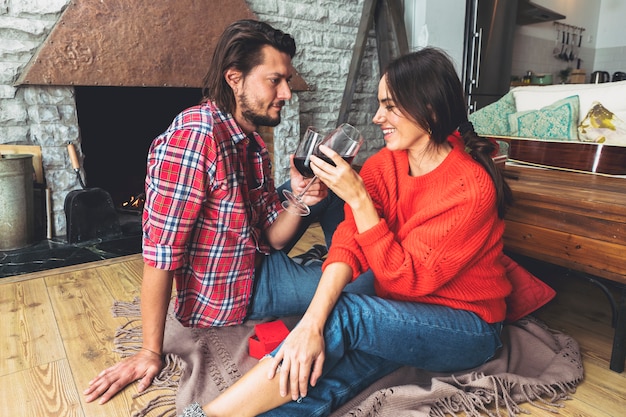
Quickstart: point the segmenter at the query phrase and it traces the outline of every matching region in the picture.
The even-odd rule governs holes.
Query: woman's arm
[[[323,332],[326,321],[346,285],[352,280],[352,269],[345,263],[332,263],[325,268],[316,291],[310,304],[299,323],[291,332],[274,358],[274,364],[267,376],[272,379],[280,364],[280,395],[285,396],[290,393],[293,400],[306,396],[309,382],[313,387],[321,375],[324,359],[324,345]]]
[[[254,416],[307,395],[308,384],[315,385],[320,376],[324,360],[324,349],[323,330],[327,318],[338,299],[345,285],[350,281],[352,274],[351,268],[344,263],[332,263],[326,268],[310,305],[302,319],[285,340],[274,358],[264,358],[241,378],[214,400],[202,407],[207,416],[222,415]],[[246,398],[254,398],[256,401],[241,401]]]
[[[355,225],[359,233],[363,233],[378,224],[380,218],[376,210],[370,195],[366,189],[362,179],[340,155],[327,146],[321,145],[320,149],[324,154],[332,159],[336,166],[332,166],[316,156],[311,156],[311,165],[314,171],[321,181],[329,188],[340,198],[349,205],[353,213]]]

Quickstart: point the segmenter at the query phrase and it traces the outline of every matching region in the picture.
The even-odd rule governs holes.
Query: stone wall
[[[66,193],[80,187],[67,155],[67,142],[81,144],[73,88],[41,86],[14,87],[14,84],[22,71],[56,23],[69,0],[0,0],[0,144],[38,145],[42,147],[43,167],[47,184],[52,190],[53,236],[65,236],[65,216],[63,205]],[[315,0],[248,0],[249,7],[263,20],[293,35],[298,45],[294,66],[311,87],[311,91],[297,93],[284,110],[283,123],[274,130],[275,173],[277,184],[288,178],[288,155],[295,148],[300,131],[312,124],[324,131],[332,130],[336,123],[361,15],[363,0],[329,0],[322,2]],[[374,38],[370,36],[349,120],[363,131],[367,141],[356,163],[361,163],[369,155],[383,145],[381,134],[370,122],[376,108],[376,94],[378,79],[378,67]]]
[[[321,2],[312,0],[246,0],[252,10],[258,15],[259,19],[291,34],[295,38],[298,50],[293,65],[311,87],[311,91],[299,93],[300,115],[300,129],[302,133],[310,124],[324,131],[329,131],[336,126],[337,120],[354,47],[363,6],[363,0],[329,0]],[[370,122],[377,108],[377,93],[379,74],[375,39],[372,31],[369,37],[348,121],[356,126],[362,131],[366,141],[355,163],[362,163],[367,156],[384,146],[380,130]],[[284,158],[275,162],[277,180],[288,178],[288,159]],[[288,154],[294,150],[297,140],[275,143],[275,153],[280,154]]]
[[[13,86],[21,72],[54,26],[66,4],[67,0],[0,0],[0,144],[40,145],[42,149],[43,168],[48,186],[52,188],[53,228],[53,235],[65,235],[65,220],[63,208],[64,198],[68,191],[79,186],[67,156],[66,145],[68,141],[78,142],[79,134],[73,92],[73,88],[39,87],[18,88]]]

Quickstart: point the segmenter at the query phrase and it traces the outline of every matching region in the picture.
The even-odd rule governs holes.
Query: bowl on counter
[[[531,77],[531,84],[536,85],[549,85],[553,84],[552,75],[553,74],[533,74]]]

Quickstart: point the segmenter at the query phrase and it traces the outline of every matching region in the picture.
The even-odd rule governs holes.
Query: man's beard
[[[279,112],[277,117],[273,118],[266,114],[259,114],[254,111],[249,104],[249,102],[245,94],[240,95],[240,103],[243,109],[242,112],[243,117],[249,121],[256,126],[265,126],[274,127],[278,125],[281,121],[281,113]],[[281,104],[285,104],[282,101]]]

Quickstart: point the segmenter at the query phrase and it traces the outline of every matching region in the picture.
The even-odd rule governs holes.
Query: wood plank
[[[516,198],[544,201],[563,206],[588,210],[593,212],[597,211],[611,215],[621,215],[623,222],[623,217],[626,212],[626,196],[623,192],[626,187],[626,178],[616,177],[608,177],[591,174],[576,173],[553,170],[511,165],[506,164],[506,173],[518,178],[507,181],[513,190]]]
[[[112,319],[110,308],[114,299],[131,300],[138,292],[142,265],[141,258],[136,256],[114,262],[110,260],[75,266],[68,272],[62,268],[47,272],[48,276],[45,280],[40,276],[18,281],[23,287],[29,280],[33,282],[22,299],[21,303],[32,304],[35,296],[47,297],[41,282],[49,283],[51,310],[47,315],[56,319],[63,331],[54,330],[55,324],[50,325],[50,332],[56,331],[62,337],[67,358],[0,376],[0,416],[128,416],[142,407],[152,394],[133,400],[134,386],[120,393],[109,405],[87,405],[82,402],[83,378],[88,380],[104,367],[104,363],[116,361],[118,356],[111,353],[113,333],[123,319]],[[626,408],[626,373],[616,373],[608,369],[613,332],[610,324],[611,312],[607,299],[598,287],[572,273],[550,264],[525,265],[521,258],[517,260],[557,290],[557,297],[535,314],[552,328],[569,334],[580,344],[585,371],[585,379],[572,396],[558,411],[560,417],[622,417]],[[5,300],[14,298],[15,282],[0,281],[0,316],[9,321],[17,319],[13,316],[30,315],[30,309],[16,308]],[[314,244],[323,242],[321,227],[314,225],[293,250],[292,254],[304,252]],[[522,403],[521,407],[534,417],[555,417],[554,413]],[[32,352],[39,349],[40,338],[25,338],[24,351]],[[4,324],[0,328],[1,361],[5,361],[4,339],[8,333]],[[23,322],[25,334],[37,334],[28,328],[33,326],[35,317],[27,317]],[[86,352],[98,352],[98,355],[85,355]],[[89,340],[80,339],[84,334]]]
[[[82,409],[76,387],[72,378],[72,374],[67,360],[65,359],[34,367],[9,375],[0,376],[0,416],[36,416],[81,417],[85,415]]]
[[[379,70],[381,74],[389,63],[397,54],[394,49],[396,45],[393,30],[393,22],[392,22],[389,9],[390,5],[387,0],[379,0],[376,5],[374,25],[375,24],[376,43],[378,55]]]
[[[352,56],[338,117],[337,125],[348,121],[348,115],[351,107],[361,65],[367,41],[368,34],[373,22],[377,0],[364,0],[363,9]]]
[[[143,269],[143,262],[142,258],[136,257],[117,264],[113,267],[103,268],[98,268],[98,273],[100,278],[112,296],[113,300],[124,301],[132,301],[135,297],[140,297],[140,293]]]
[[[538,226],[511,221],[507,221],[504,237],[504,244],[506,249],[522,255],[612,280],[626,284],[626,257],[624,257],[624,245],[600,241],[595,239],[555,230],[551,230]]]
[[[623,410],[626,410],[626,373],[617,373],[608,369],[610,357],[613,330],[611,326],[611,309],[604,293],[595,285],[580,277],[551,266],[535,269],[529,268],[557,291],[556,297],[549,303],[535,314],[540,319],[545,321],[551,328],[568,334],[574,338],[580,345],[585,373],[584,381],[579,385],[571,400],[564,403],[565,408],[559,411],[559,415],[568,416],[607,416],[616,417],[624,415]],[[610,288],[615,296],[619,293]]]
[[[288,253],[290,257],[296,256],[305,252],[310,249],[313,245],[318,244],[325,245],[323,231],[319,223],[316,223],[311,225],[308,229],[303,235],[296,246]]]
[[[57,330],[53,311],[43,279],[16,283],[0,284],[0,317],[2,317],[2,326],[0,326],[0,350],[2,354],[0,362],[0,376],[4,376],[56,361],[65,357],[61,336]]]
[[[89,381],[105,368],[113,365],[120,359],[112,352],[114,333],[115,329],[126,321],[121,318],[112,318],[111,309],[114,298],[102,282],[100,269],[93,268],[66,274],[52,275],[46,279],[52,303],[74,378],[75,383],[81,393],[88,385]],[[85,403],[82,394],[80,400],[86,413],[92,417],[128,416],[129,412],[133,405],[129,395],[117,395],[106,404]],[[129,394],[136,393],[134,385],[127,390]]]
[[[524,199],[517,199],[514,205],[507,212],[505,220],[534,225],[540,225],[544,228],[560,231],[566,230],[571,233],[617,244],[624,244],[626,240],[626,217],[618,219],[610,219],[604,216],[576,207],[558,207],[548,202]]]
[[[626,379],[623,374],[611,371],[606,373],[600,372],[606,368],[606,364],[601,364],[590,360],[584,361],[585,375],[585,379],[583,383],[577,391],[576,399],[592,407],[599,397],[607,402],[605,409],[610,415],[615,416],[624,415],[626,408]]]
[[[390,17],[393,27],[398,50],[398,56],[406,55],[410,51],[407,33],[404,21],[404,8],[401,0],[387,0],[389,7],[389,11]]]

